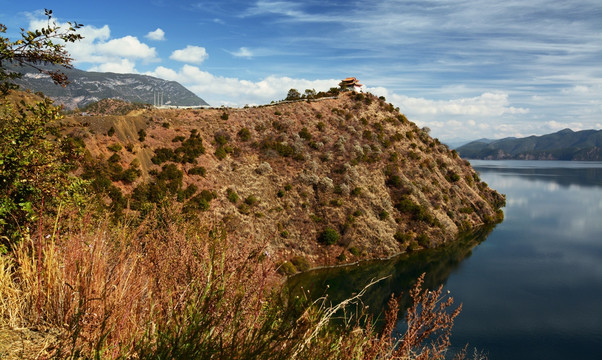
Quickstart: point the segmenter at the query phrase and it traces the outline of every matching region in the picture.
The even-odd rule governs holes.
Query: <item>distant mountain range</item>
[[[68,109],[82,108],[91,103],[108,98],[120,99],[134,103],[158,104],[162,95],[162,105],[181,106],[208,106],[206,102],[177,82],[165,80],[146,75],[134,74],[125,74],[101,72],[89,72],[76,69],[61,69],[67,76],[71,83],[64,88],[54,84],[51,78],[29,67],[10,66],[11,70],[19,72],[24,75],[15,81],[23,90],[28,89],[34,92],[42,92],[47,96],[51,98],[58,104],[62,104]]]
[[[571,160],[594,161],[602,161],[602,130],[586,130],[575,132],[569,129],[565,129],[558,132],[541,136],[531,136],[523,138],[506,138],[498,140],[484,139],[473,141],[456,149],[462,157],[470,159],[491,159],[495,160],[508,159],[531,160]]]

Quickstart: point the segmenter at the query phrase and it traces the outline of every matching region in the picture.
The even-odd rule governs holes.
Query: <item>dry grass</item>
[[[183,220],[176,207],[158,211],[141,223],[127,222],[116,226],[106,219],[67,217],[41,227],[34,236],[25,238],[11,254],[0,257],[0,349],[4,346],[23,349],[12,354],[13,358],[90,358],[262,359],[442,359],[449,344],[449,333],[460,308],[448,313],[452,302],[438,291],[426,292],[421,289],[422,277],[411,294],[414,302],[407,315],[408,331],[398,340],[392,336],[397,318],[397,302],[392,298],[383,333],[378,336],[373,327],[361,320],[361,315],[348,318],[343,325],[335,326],[331,321],[337,312],[359,301],[361,294],[333,307],[325,306],[324,300],[312,303],[306,299],[290,300],[280,290],[274,264],[261,248],[253,248],[249,245],[256,242],[230,238],[217,226],[199,227]],[[39,335],[25,345],[23,331],[36,330]]]

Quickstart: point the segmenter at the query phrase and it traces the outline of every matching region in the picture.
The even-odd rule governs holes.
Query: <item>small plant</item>
[[[107,147],[107,149],[113,152],[118,152],[122,149],[122,145],[116,143]]]
[[[450,172],[449,170],[446,176],[446,179],[450,182],[456,182],[460,180],[460,175],[450,170]]]
[[[245,198],[244,203],[248,205],[249,206],[253,206],[257,204],[259,200],[253,195],[250,195]]]
[[[247,128],[242,128],[237,134],[241,141],[246,141],[250,140],[251,136],[251,133],[249,129]]]
[[[168,129],[170,128],[170,123],[168,122],[163,122],[162,125],[163,128]]]
[[[312,139],[312,135],[311,134],[307,128],[308,127],[303,127],[301,131],[297,134],[303,139],[309,141]]]
[[[196,166],[198,167],[192,167],[192,168],[188,170],[188,174],[191,175],[199,175],[205,177],[206,173],[206,169],[205,168],[201,166]]]
[[[227,112],[223,112],[221,116],[219,117],[223,120],[228,120],[229,118],[229,114]]]
[[[340,199],[333,199],[329,202],[331,206],[335,207],[339,207],[343,205],[343,201]]]
[[[422,233],[416,237],[416,241],[417,241],[419,245],[426,248],[429,247],[430,242],[430,238],[429,237],[426,233]]]
[[[285,193],[285,191],[283,190],[278,190],[277,195],[278,198],[280,198],[284,197]]]
[[[115,128],[112,126],[111,126],[107,133],[107,136],[111,137],[112,136],[115,134]]]
[[[278,268],[278,272],[283,275],[292,275],[298,272],[296,268],[291,262],[287,261],[284,261]]]
[[[389,213],[385,210],[383,210],[379,212],[378,217],[381,221],[387,220],[389,217]]]
[[[400,231],[397,231],[394,235],[394,239],[400,243],[402,243],[402,244],[410,241],[412,237],[411,236],[410,234],[404,233]]]
[[[226,191],[227,195],[227,199],[232,203],[236,204],[238,201],[239,197],[238,195],[233,189],[229,188]]]
[[[323,231],[319,234],[318,238],[318,242],[319,242],[326,245],[332,245],[336,244],[339,240],[340,236],[338,232],[334,229],[329,227]]]
[[[311,266],[309,262],[305,257],[301,256],[294,256],[290,261],[297,269],[298,270],[302,272],[305,271],[309,270]]]
[[[147,134],[145,130],[143,129],[142,129],[138,131],[138,139],[140,142],[144,142],[146,138]]]
[[[360,256],[361,252],[360,251],[357,247],[353,246],[348,249],[348,250],[351,254],[357,257]]]

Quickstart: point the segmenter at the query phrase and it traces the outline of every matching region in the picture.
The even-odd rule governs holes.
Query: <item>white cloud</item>
[[[189,45],[186,48],[173,51],[170,57],[170,59],[182,62],[196,64],[200,64],[208,58],[208,54],[205,48],[197,46]]]
[[[136,61],[151,62],[159,60],[157,54],[156,49],[141,42],[135,36],[126,36],[119,38],[111,39],[111,32],[109,26],[96,27],[92,25],[86,25],[76,31],[84,38],[74,43],[65,43],[66,49],[74,60],[73,64],[81,68],[83,64],[92,64],[89,70],[96,71],[107,71],[123,73],[127,73],[136,72]],[[38,29],[48,26],[47,20],[39,13],[35,14],[29,14],[29,25],[30,29]],[[66,23],[62,23],[57,19],[53,19],[62,30],[70,26]]]
[[[124,37],[111,40],[97,45],[97,50],[102,53],[112,56],[130,58],[144,59],[148,61],[152,61],[157,59],[156,49],[140,42],[137,38],[129,35]]]
[[[145,37],[150,40],[159,41],[164,41],[165,39],[165,33],[161,28],[157,28],[157,29],[148,33]]]
[[[254,55],[252,51],[245,47],[241,47],[238,51],[234,52],[231,52],[232,55],[236,57],[250,58]]]
[[[374,88],[367,88],[368,91],[378,95],[383,95],[405,112],[417,115],[458,115],[499,116],[505,114],[525,114],[529,113],[529,109],[509,106],[508,94],[501,92],[485,92],[478,96],[469,98],[463,98],[448,100],[433,100],[422,98],[417,98],[391,93],[385,88],[379,86]]]
[[[318,80],[296,79],[287,77],[269,76],[257,82],[231,77],[217,76],[191,65],[185,65],[177,71],[166,67],[160,66],[148,74],[154,76],[179,82],[214,106],[223,105],[238,106],[269,103],[273,100],[284,99],[289,89],[295,88],[302,92],[306,89],[326,90],[336,85],[339,81],[334,79],[324,80]]]

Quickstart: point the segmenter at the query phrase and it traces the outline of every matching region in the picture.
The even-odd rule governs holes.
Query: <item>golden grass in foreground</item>
[[[217,227],[194,227],[182,219],[177,209],[163,209],[139,224],[112,225],[109,220],[77,219],[62,219],[63,229],[59,229],[59,222],[32,237],[26,237],[12,253],[0,258],[0,350],[19,329],[36,329],[47,335],[50,330],[58,332],[56,336],[47,336],[33,347],[0,355],[15,358],[53,358],[227,359],[443,359],[448,349],[451,326],[460,309],[449,312],[453,300],[442,295],[441,290],[426,292],[421,290],[422,277],[411,294],[415,302],[407,314],[408,330],[399,340],[392,336],[397,318],[397,302],[392,297],[383,333],[379,335],[365,318],[352,318],[335,327],[330,320],[338,310],[359,300],[355,297],[335,307],[326,307],[324,301],[290,300],[282,293],[274,262],[260,249],[249,247],[244,239],[231,239]]]

